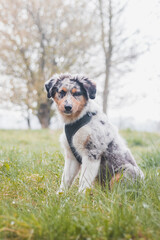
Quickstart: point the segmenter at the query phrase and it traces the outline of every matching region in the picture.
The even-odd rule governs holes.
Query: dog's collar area
[[[82,158],[76,150],[74,146],[73,147],[72,139],[75,133],[82,127],[88,123],[89,123],[92,118],[92,116],[96,115],[96,113],[94,112],[87,112],[83,117],[79,119],[75,122],[68,124],[65,125],[65,131],[66,137],[68,141],[70,148],[73,154],[79,163],[82,164]]]

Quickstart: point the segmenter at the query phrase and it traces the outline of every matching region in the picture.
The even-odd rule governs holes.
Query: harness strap
[[[82,127],[88,123],[89,123],[92,118],[92,115],[95,115],[96,113],[87,112],[84,116],[75,122],[68,124],[65,125],[65,131],[66,137],[68,141],[70,148],[73,154],[79,163],[82,164],[82,158],[76,150],[74,146],[73,147],[72,139],[75,133]]]

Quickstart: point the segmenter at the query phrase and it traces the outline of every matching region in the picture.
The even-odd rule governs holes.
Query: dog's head
[[[59,75],[54,76],[44,84],[47,91],[47,94],[48,98],[53,98],[57,105],[58,109],[63,116],[78,117],[78,116],[81,112],[86,104],[89,98],[94,100],[96,93],[96,85],[91,80],[84,76],[78,75],[63,74]]]

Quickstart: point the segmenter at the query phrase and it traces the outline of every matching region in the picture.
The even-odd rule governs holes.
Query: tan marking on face
[[[64,87],[60,90],[64,90],[62,91],[67,92],[67,88]]]
[[[73,94],[77,92],[77,90],[78,89],[74,88],[71,90],[72,94]]]
[[[72,113],[70,115],[66,115],[65,112],[65,107],[64,109],[65,104],[65,100],[66,101],[68,97],[67,95],[61,99],[59,99],[58,94],[59,93],[56,93],[54,99],[55,103],[56,102],[58,109],[65,119],[73,121],[74,119],[78,118],[78,117],[82,111],[84,107],[85,106],[87,101],[85,97],[84,96],[80,96],[78,100],[75,97],[71,96],[70,97],[70,102],[72,106]]]
[[[80,96],[79,100],[75,99],[72,95],[72,107],[73,117],[76,118],[79,116],[83,109],[86,104],[86,100],[87,101],[84,96]]]
[[[58,110],[62,113],[64,113],[65,109],[64,108],[65,102],[67,98],[67,96],[65,96],[61,99],[59,99],[58,94],[59,93],[56,93],[54,99],[54,100],[56,103],[58,107]]]
[[[119,182],[119,181],[121,178],[122,174],[120,173],[116,173],[115,176],[114,175],[110,181],[110,189],[112,189],[115,183],[115,182]]]

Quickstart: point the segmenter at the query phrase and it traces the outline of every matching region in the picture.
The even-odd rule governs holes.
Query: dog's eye
[[[62,98],[66,95],[66,92],[62,90],[62,91],[59,92],[59,97]]]
[[[83,95],[82,94],[81,92],[77,92],[73,93],[73,95],[74,97],[79,96]]]

